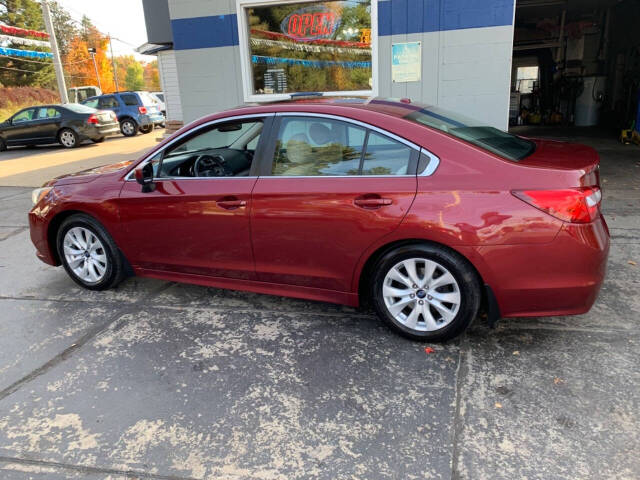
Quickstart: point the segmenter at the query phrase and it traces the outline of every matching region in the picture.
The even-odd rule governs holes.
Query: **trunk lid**
[[[596,151],[591,147],[583,145],[566,142],[540,139],[528,139],[536,144],[535,151],[530,155],[519,161],[520,165],[535,167],[568,170],[584,170],[586,173],[596,168],[599,163],[599,157]]]

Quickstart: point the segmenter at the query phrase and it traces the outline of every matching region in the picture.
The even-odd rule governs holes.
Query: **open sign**
[[[329,38],[333,35],[340,23],[340,18],[334,11],[324,11],[318,6],[311,6],[293,12],[286,17],[281,23],[281,31],[291,38],[301,41],[307,41],[316,39]]]

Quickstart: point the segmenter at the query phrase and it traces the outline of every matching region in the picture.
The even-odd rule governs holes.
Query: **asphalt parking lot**
[[[403,339],[383,327],[368,311],[320,303],[133,278],[109,292],[87,292],[76,286],[61,268],[48,267],[37,260],[29,239],[26,214],[30,207],[30,188],[0,186],[0,479],[286,479],[640,479],[640,147],[620,145],[611,139],[587,133],[576,141],[593,144],[601,154],[605,214],[611,230],[612,243],[607,280],[592,311],[583,316],[502,320],[494,331],[477,321],[464,336],[427,354],[424,345]],[[523,275],[536,265],[521,265]]]

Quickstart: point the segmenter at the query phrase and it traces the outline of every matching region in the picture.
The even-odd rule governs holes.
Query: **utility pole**
[[[113,53],[111,37],[110,34],[108,35],[109,41],[113,71],[116,90],[117,93],[119,90],[118,82],[117,71],[115,60]]]
[[[101,85],[100,77],[98,71],[95,56],[96,52],[96,48],[91,47],[87,49],[92,58],[96,75],[97,80],[99,89],[102,90]]]
[[[62,64],[61,62],[57,43],[49,9],[48,0],[42,0],[43,19],[44,19],[46,30],[49,35],[50,43],[53,55],[53,61],[61,102],[64,104],[68,103],[68,97]]]

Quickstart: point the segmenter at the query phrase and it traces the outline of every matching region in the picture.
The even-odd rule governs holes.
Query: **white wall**
[[[508,127],[508,118],[513,34],[513,25],[379,36],[379,95],[385,97],[408,97],[415,101],[450,109],[503,129]],[[188,122],[205,115],[241,104],[245,101],[242,86],[240,50],[238,45],[213,48],[200,48],[176,50],[175,54],[184,120]],[[391,46],[394,42],[422,41],[422,81],[394,84],[391,80]],[[236,12],[236,0],[170,0],[169,6],[172,19],[225,15]]]
[[[168,121],[183,121],[183,116],[181,101],[181,94],[179,86],[179,77],[176,64],[175,51],[173,50],[159,51],[157,55],[159,69],[160,81],[165,98],[165,104]]]
[[[418,102],[450,109],[472,118],[476,118],[498,128],[507,129],[508,119],[513,33],[513,26],[492,27],[386,36],[379,39],[380,61],[379,96],[398,97],[406,97]],[[421,82],[393,83],[391,76],[391,44],[396,43],[422,41],[422,69]]]

